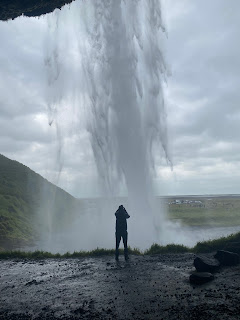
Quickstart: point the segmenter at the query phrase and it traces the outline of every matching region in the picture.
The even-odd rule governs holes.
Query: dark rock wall
[[[19,16],[23,15],[31,17],[34,16],[38,16],[54,11],[54,9],[59,8],[59,9],[66,4],[70,4],[73,0],[1,0],[0,3],[0,20],[1,20],[5,21],[10,19],[14,19]]]

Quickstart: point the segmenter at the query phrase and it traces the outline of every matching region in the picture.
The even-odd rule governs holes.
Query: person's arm
[[[130,216],[124,207],[125,213],[125,217],[126,219],[130,218]]]

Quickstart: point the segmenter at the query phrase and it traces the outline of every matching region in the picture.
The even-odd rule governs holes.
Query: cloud
[[[191,189],[200,194],[205,186],[205,194],[210,190],[214,193],[214,185],[216,192],[224,192],[224,184],[226,192],[238,192],[235,173],[239,164],[239,153],[240,149],[238,128],[240,119],[239,106],[240,96],[239,89],[239,80],[240,48],[238,40],[240,35],[240,22],[238,18],[240,3],[236,1],[207,1],[185,1],[180,3],[176,1],[166,1],[165,8],[169,13],[167,23],[169,28],[168,32],[167,53],[169,63],[172,67],[172,76],[169,80],[166,90],[166,98],[168,109],[169,134],[172,150],[175,176],[181,180],[181,193],[189,192]],[[198,180],[202,180],[201,189],[199,186]],[[232,187],[227,187],[226,183],[230,186],[232,180]],[[226,170],[228,176],[223,176]]]

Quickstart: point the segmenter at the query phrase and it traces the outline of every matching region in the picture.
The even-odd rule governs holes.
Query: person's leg
[[[121,238],[121,235],[120,234],[116,232],[115,236],[116,234],[116,246],[115,259],[118,260],[119,254],[119,246]]]
[[[124,250],[124,252],[125,260],[128,260],[129,259],[128,254],[127,242],[128,234],[126,231],[123,236]]]

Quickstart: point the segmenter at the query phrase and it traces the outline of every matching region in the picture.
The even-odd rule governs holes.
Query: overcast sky
[[[240,0],[163,0],[163,11],[168,36],[165,42],[165,55],[171,74],[165,86],[165,98],[168,116],[168,128],[169,144],[173,165],[173,170],[162,160],[157,162],[156,192],[163,194],[197,194],[240,193],[239,183],[240,179],[240,111],[239,104],[240,98],[239,81],[240,67]],[[24,164],[77,197],[97,196],[97,174],[87,134],[81,127],[76,130],[73,119],[66,117],[72,124],[63,129],[60,134],[65,143],[62,152],[63,169],[59,181],[57,171],[59,165],[57,158],[59,147],[55,126],[49,126],[46,102],[46,71],[44,65],[48,35],[47,21],[51,17],[31,18],[21,17],[9,22],[0,22],[0,37],[1,41],[0,64],[0,153]]]

